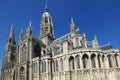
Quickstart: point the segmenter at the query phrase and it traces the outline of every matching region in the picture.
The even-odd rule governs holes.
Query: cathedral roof
[[[71,37],[71,33],[69,33],[65,35],[54,40],[53,43],[58,43],[56,42],[62,41],[62,42],[69,39]],[[76,31],[79,35],[79,29],[80,28],[76,29]]]
[[[105,45],[102,46],[98,48],[101,48],[99,49],[106,50],[114,48],[109,44]]]

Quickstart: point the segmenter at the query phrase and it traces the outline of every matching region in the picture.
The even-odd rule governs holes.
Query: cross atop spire
[[[48,12],[48,6],[46,2],[45,8],[45,12]]]
[[[14,42],[15,40],[14,31],[13,27],[13,23],[11,26],[10,35],[9,33],[9,38],[11,38]]]

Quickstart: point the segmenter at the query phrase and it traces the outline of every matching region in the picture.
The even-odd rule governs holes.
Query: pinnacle
[[[73,26],[75,26],[73,18],[71,16],[71,26],[75,27]]]
[[[10,35],[9,33],[9,38],[12,38],[10,39],[15,40],[14,32],[13,23],[11,26]]]

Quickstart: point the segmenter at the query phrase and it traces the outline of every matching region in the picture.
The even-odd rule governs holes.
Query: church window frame
[[[89,58],[87,54],[85,54],[82,56],[83,68],[88,68],[88,58]]]
[[[26,56],[27,50],[26,44],[25,43],[22,47],[21,53],[20,56],[20,62],[22,62],[26,60]]]
[[[74,58],[76,58],[76,63],[77,69],[80,69],[80,56],[78,55]]]
[[[70,69],[71,71],[75,69],[74,58],[75,57],[71,56],[69,58],[69,63]]]
[[[96,56],[97,55],[93,54],[91,56],[91,62],[92,68],[96,68]]]
[[[113,66],[113,60],[111,59],[113,59],[112,55],[109,55],[107,56],[108,60],[109,68],[112,68]]]

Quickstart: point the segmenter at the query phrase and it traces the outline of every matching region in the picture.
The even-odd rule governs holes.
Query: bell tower
[[[49,12],[48,13],[48,8],[46,4],[45,11],[42,16],[40,27],[41,27],[40,30],[40,38],[43,42],[44,44],[49,45],[54,39],[54,32],[53,25],[52,18]]]

